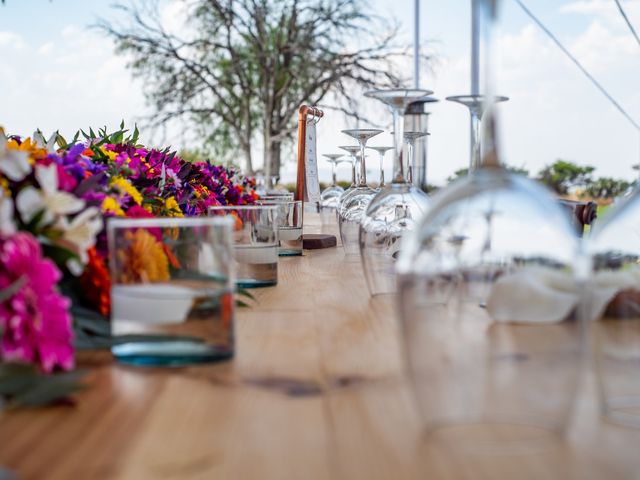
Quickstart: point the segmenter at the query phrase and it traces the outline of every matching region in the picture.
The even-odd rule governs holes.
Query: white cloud
[[[21,50],[25,48],[25,43],[22,37],[15,33],[7,31],[0,31],[0,48],[7,47],[18,50]]]
[[[0,39],[15,39],[10,43],[0,41],[0,54],[6,67],[0,77],[0,90],[11,93],[3,99],[3,116],[1,120],[8,132],[26,135],[39,128],[48,133],[59,128],[64,135],[71,135],[79,128],[107,126],[114,128],[123,119],[130,123],[145,112],[140,82],[132,81],[123,59],[114,55],[112,42],[99,34],[70,24],[62,32],[43,45],[31,45],[23,41],[21,50],[15,48],[18,35],[12,32],[0,32]]]

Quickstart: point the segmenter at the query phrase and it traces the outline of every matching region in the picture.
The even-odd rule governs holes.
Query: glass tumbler
[[[109,259],[112,283],[111,294],[111,318],[112,332],[120,341],[111,349],[118,362],[136,365],[161,366],[179,366],[227,359],[233,356],[234,348],[233,324],[234,320],[234,283],[233,250],[231,239],[232,222],[227,219],[201,218],[112,218],[108,223]]]
[[[302,238],[303,224],[303,201],[275,200],[266,200],[258,202],[262,205],[270,205],[277,206],[278,210],[278,237],[279,241],[278,248],[278,256],[301,256],[303,253],[303,242]]]
[[[229,216],[233,218],[234,227],[232,236],[233,240],[237,278],[236,284],[242,288],[252,288],[276,285],[278,277],[277,272],[278,240],[277,205],[244,205],[240,206],[214,206],[209,209],[209,216]]]

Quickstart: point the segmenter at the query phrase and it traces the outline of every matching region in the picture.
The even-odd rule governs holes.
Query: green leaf
[[[65,149],[68,147],[68,144],[64,137],[58,133],[57,132],[56,141],[56,142],[60,148]]]
[[[10,285],[4,289],[0,291],[0,303],[1,303],[7,300],[17,293],[24,285],[26,282],[26,278],[23,276],[21,276]]]
[[[11,397],[8,403],[10,409],[20,406],[34,407],[47,405],[67,398],[71,394],[82,390],[85,386],[80,381],[85,372],[75,371],[73,372],[60,373],[49,375],[39,375],[38,380],[27,389]]]
[[[5,363],[0,365],[0,396],[6,397],[9,408],[14,408],[20,406],[37,406],[44,405],[67,398],[70,394],[84,388],[80,381],[84,373],[80,371],[57,373],[47,375],[40,373],[34,365],[17,363]]]
[[[137,144],[139,136],[139,131],[137,125],[138,124],[134,124],[134,130],[133,134],[131,138],[131,143],[135,145]]]

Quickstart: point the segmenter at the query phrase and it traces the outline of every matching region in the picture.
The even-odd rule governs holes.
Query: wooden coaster
[[[336,237],[332,235],[322,234],[303,234],[303,249],[320,249],[334,247],[337,245],[337,241]]]

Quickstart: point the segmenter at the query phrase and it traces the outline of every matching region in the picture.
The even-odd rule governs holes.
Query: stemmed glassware
[[[352,145],[348,146],[340,146],[339,148],[345,151],[349,154],[352,171],[352,178],[351,185],[346,189],[344,191],[338,201],[337,209],[339,210],[342,203],[345,198],[350,192],[356,188],[358,182],[358,178],[359,156],[360,147],[356,145]]]
[[[404,122],[404,113],[408,105],[433,93],[429,90],[405,89],[393,89],[389,90],[376,90],[365,93],[365,95],[380,100],[391,108],[393,114],[395,155],[394,160],[394,175],[391,183],[373,198],[361,222],[359,235],[360,250],[365,276],[369,290],[372,295],[391,293],[396,291],[394,267],[401,237],[406,230],[413,228],[415,219],[420,217],[426,211],[429,200],[425,193],[408,182],[407,177],[409,170],[408,155],[402,156]]]
[[[332,154],[323,154],[323,155],[331,165],[331,176],[332,180],[331,185],[324,189],[321,193],[320,208],[331,208],[336,209],[338,201],[344,190],[343,188],[337,185],[336,172],[336,168],[340,161],[338,160],[346,155],[339,153]]]
[[[511,452],[551,445],[560,438],[569,420],[580,371],[583,334],[581,289],[578,280],[584,279],[583,268],[577,268],[578,240],[565,213],[547,190],[525,177],[509,173],[501,164],[497,141],[497,121],[493,102],[487,102],[483,130],[484,153],[480,167],[470,175],[437,192],[426,214],[404,240],[398,264],[401,323],[409,374],[430,441],[443,442],[454,449],[478,452]],[[480,0],[484,45],[491,45],[491,29],[487,22],[495,18],[498,0]],[[491,98],[491,68],[485,68],[486,98]],[[483,55],[488,67],[493,57],[489,51]]]
[[[359,144],[359,173],[356,186],[353,190],[345,194],[341,201],[338,213],[341,240],[346,254],[358,254],[358,227],[369,203],[374,196],[376,191],[367,185],[365,151],[367,141],[371,138],[381,133],[383,130],[373,129],[353,129],[351,130],[343,130],[342,132],[356,139]]]
[[[421,138],[430,134],[426,132],[415,131],[409,132],[405,131],[403,136],[407,146],[408,168],[407,182],[413,183],[413,173],[415,162],[415,141],[420,138]]]
[[[504,102],[510,99],[504,96],[494,96],[491,100],[486,96],[479,94],[472,94],[470,95],[446,96],[446,100],[461,104],[467,107],[469,110],[472,126],[471,131],[471,142],[469,166],[468,172],[470,173],[480,166],[482,154],[482,145],[480,133],[481,124],[485,108],[488,101],[495,103]]]
[[[377,152],[379,156],[380,166],[380,173],[378,189],[382,189],[386,186],[385,182],[384,173],[384,157],[386,152],[395,148],[392,146],[372,146],[368,148]]]
[[[596,223],[590,237],[589,248],[594,270],[589,293],[592,332],[597,379],[602,412],[611,422],[640,428],[640,377],[637,372],[640,361],[640,243],[638,239],[640,220],[640,191],[636,188],[609,211],[601,223]]]

